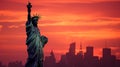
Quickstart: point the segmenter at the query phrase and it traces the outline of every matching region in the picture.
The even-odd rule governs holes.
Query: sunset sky
[[[81,41],[83,48],[84,53],[85,51],[86,46],[93,46],[94,48],[94,55],[97,56],[101,56],[102,50],[102,48],[107,47],[111,48],[112,50],[112,54],[117,56],[118,59],[120,59],[120,0],[30,0],[33,6],[32,9],[32,16],[37,13],[42,17],[39,21],[39,26],[41,34],[47,36],[49,40],[44,49],[45,57],[46,55],[47,57],[52,49],[55,53],[57,61],[59,60],[61,55],[67,53],[69,48],[69,44],[73,42],[76,42],[76,54],[79,50],[80,43]],[[25,45],[26,39],[25,25],[27,17],[27,10],[26,6],[28,2],[28,0],[0,0],[0,61],[1,61],[6,64],[10,61],[14,61],[19,60],[23,61],[23,63],[25,63],[27,58],[27,46]]]

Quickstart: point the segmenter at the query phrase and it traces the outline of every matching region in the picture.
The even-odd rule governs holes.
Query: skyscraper
[[[83,55],[82,47],[82,43],[80,43],[80,49],[79,54]]]
[[[69,52],[71,55],[75,55],[75,44],[77,43],[74,42],[70,44]]]
[[[46,56],[45,59],[44,63],[44,67],[55,67],[56,63],[56,61],[55,56],[53,51],[51,51],[50,56]]]
[[[103,58],[107,58],[111,56],[111,49],[109,48],[103,48],[103,53],[102,51],[103,56],[102,54]]]
[[[92,46],[88,46],[87,48],[86,46],[86,51],[85,56],[88,57],[93,57],[93,47]]]

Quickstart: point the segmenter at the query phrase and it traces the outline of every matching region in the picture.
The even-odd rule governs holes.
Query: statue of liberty
[[[40,32],[38,28],[38,24],[37,26],[39,18],[39,17],[40,16],[36,15],[32,17],[31,16],[31,10],[32,6],[30,2],[29,1],[27,6],[28,14],[26,25],[26,33],[27,37],[26,41],[28,56],[27,61],[25,65],[25,67],[43,67],[43,60],[44,56],[43,52],[43,48],[48,41],[48,38],[40,34]]]

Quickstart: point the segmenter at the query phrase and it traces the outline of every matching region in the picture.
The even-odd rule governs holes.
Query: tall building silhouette
[[[103,48],[102,52],[101,65],[102,66],[110,67],[114,67],[116,62],[116,57],[113,55],[111,55],[111,49],[109,48]]]
[[[84,67],[98,67],[99,65],[98,66],[99,62],[99,58],[96,56],[94,56],[94,51],[93,53],[94,49],[93,46],[87,46],[86,49],[86,51],[84,55],[84,62],[83,63]]]
[[[104,58],[107,58],[111,56],[111,49],[109,48],[103,48],[103,49],[102,55],[103,53],[102,57]]]
[[[0,60],[0,67],[6,67],[5,64],[4,66]]]
[[[56,67],[56,61],[55,56],[53,51],[51,51],[50,56],[46,56],[45,59],[44,63],[44,67]]]
[[[75,67],[75,51],[76,43],[74,42],[72,43],[71,43],[69,48],[69,52],[66,53],[66,60],[65,60],[67,65],[65,66],[69,67],[72,66],[70,67]],[[70,64],[72,65],[69,65]]]
[[[76,66],[74,67],[79,67],[79,66],[83,67],[83,61],[84,55],[82,49],[82,43],[80,43],[80,49],[75,58],[76,59],[75,64]]]
[[[92,58],[93,56],[93,47],[91,46],[87,46],[86,49],[85,57],[88,58]]]
[[[83,57],[82,45],[82,43],[80,43],[80,49],[76,56],[82,59]]]
[[[70,44],[69,50],[66,54],[61,56],[60,62],[58,64],[59,67],[75,67],[75,51],[76,43],[74,42]]]
[[[75,48],[76,44],[75,46],[76,43],[74,42],[70,44],[69,52],[68,53],[72,55],[75,55]]]

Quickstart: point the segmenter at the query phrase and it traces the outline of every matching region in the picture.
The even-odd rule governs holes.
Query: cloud
[[[84,3],[58,3],[60,2],[56,3],[43,3],[39,5],[35,4],[32,5],[34,5],[32,9],[32,14],[36,13],[36,12],[41,14],[42,16],[42,21],[45,20],[44,23],[45,21],[52,22],[56,22],[56,21],[58,22],[67,21],[65,20],[70,21],[75,21],[86,22],[90,22],[107,21],[119,21],[120,15],[119,16],[120,9],[119,11],[120,7],[119,8],[120,4],[120,1],[102,1],[104,2],[100,2]],[[2,1],[1,5],[4,7],[1,7],[0,12],[0,19],[1,17],[0,21],[5,22],[12,22],[17,21],[15,22],[21,21],[25,21],[26,19],[26,13],[27,15],[26,5],[24,3],[13,1],[7,0],[9,1],[5,0],[2,0]],[[14,7],[15,6],[17,7]]]
[[[9,0],[1,0],[0,5],[1,3],[2,8],[1,6],[0,10],[13,10],[11,11],[16,10],[21,11],[21,9],[24,9],[24,5],[25,4],[16,2]]]
[[[115,18],[119,17],[119,10],[120,12],[119,7],[120,9],[119,5],[120,7],[120,2],[118,1],[104,1],[102,2],[85,3],[78,3],[80,2],[76,3],[45,3],[40,5],[34,5],[34,8],[32,9],[41,9],[39,10],[41,13],[46,12],[48,14],[58,15],[65,14],[76,14],[82,16],[80,15],[85,15],[100,16],[111,17]],[[40,6],[42,5],[43,7]]]
[[[116,38],[110,38],[98,39],[94,40],[90,40],[85,44],[91,44],[92,45],[96,48],[105,48],[106,47],[114,49],[115,48],[119,48],[120,47],[119,43],[120,45],[120,37]]]
[[[26,25],[20,22],[16,23],[18,22],[0,22],[0,25],[2,25],[2,28],[0,32],[0,36],[3,37],[9,37],[11,34],[11,36],[14,35],[18,35],[19,36],[21,34],[25,34],[25,27],[24,26]]]
[[[111,47],[112,55],[115,55],[119,60],[120,58],[120,47]]]
[[[72,2],[79,3],[77,2],[81,3],[85,3],[98,2],[111,1],[120,1],[120,0],[38,0],[34,1],[35,0],[29,2],[31,2],[37,4],[42,3],[40,2],[45,3],[74,3]],[[21,1],[11,0],[16,2],[20,2],[24,3],[25,1]],[[28,1],[26,1],[26,2],[27,2]]]
[[[62,14],[60,13],[64,14],[62,13],[66,14],[64,13],[69,14],[75,14],[84,15],[103,16],[108,17],[119,18],[120,16],[119,14],[120,10],[120,6],[119,8],[120,4],[120,1],[103,1],[101,2],[97,1],[99,2],[85,3],[78,3],[80,2],[76,3],[72,2],[74,3],[58,3],[60,2],[56,3],[48,3],[50,2],[46,3],[43,3],[38,5],[34,4],[33,5],[33,10],[38,11],[42,13],[48,12],[46,13],[49,14],[47,13],[51,14],[55,14],[53,15],[58,14]],[[2,6],[0,10],[6,10],[15,11],[13,10],[18,11],[26,11],[26,7],[24,3],[17,2],[11,1],[2,0],[1,4],[3,7]],[[14,7],[15,6],[17,7]]]
[[[19,26],[12,25],[10,26],[8,27],[10,28],[18,28]]]
[[[10,23],[11,20],[15,20],[19,18],[17,17],[12,13],[8,12],[8,13],[4,11],[0,11],[0,21],[3,22],[1,21],[5,22],[3,21],[9,21]],[[9,15],[9,13],[10,13],[10,14]],[[10,15],[11,14],[13,15]]]
[[[26,13],[24,12],[20,12],[8,11],[1,10],[0,13],[0,22],[16,22],[25,21],[26,19]]]
[[[75,35],[79,35],[79,34],[78,32],[82,32],[80,34],[81,34],[87,33],[88,35],[88,33],[91,34],[96,32],[96,34],[103,33],[107,35],[109,33],[114,34],[118,34],[120,31],[120,23],[113,23],[101,24],[97,23],[93,25],[93,23],[85,23],[83,26],[81,22],[78,26],[77,23],[75,26],[73,23],[73,25],[69,23],[64,24],[63,22],[63,24],[59,23],[56,22],[58,21],[54,21],[52,22],[51,20],[51,23],[46,23],[48,22],[47,20],[44,24],[43,21],[39,23],[39,27],[42,32],[54,32],[52,33],[59,32],[73,32],[78,33],[78,34]],[[19,34],[21,32],[25,32],[25,21],[24,23],[22,22],[0,22],[0,25],[2,25],[1,34],[9,34],[7,33],[12,34],[14,33]],[[118,36],[120,35],[115,35]]]
[[[43,31],[50,32],[58,32],[56,31],[62,32],[66,31],[67,32],[71,31],[76,32],[80,32],[93,31],[99,31],[103,30],[104,31],[115,32],[119,32],[120,30],[120,24],[119,23],[117,24],[113,24],[99,25],[100,24],[96,25],[88,25],[90,26],[86,25],[72,25],[74,26],[70,25],[51,25],[53,26],[49,25],[45,26],[40,26],[40,27]]]
[[[0,27],[0,32],[3,26],[1,24]]]

